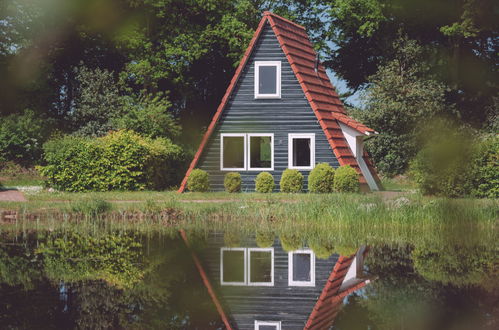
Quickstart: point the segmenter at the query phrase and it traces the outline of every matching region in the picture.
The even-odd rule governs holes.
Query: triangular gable
[[[266,23],[269,23],[311,107],[314,112],[323,131],[340,165],[349,165],[356,169],[360,176],[359,183],[367,183],[340,127],[340,122],[366,135],[376,133],[375,131],[347,116],[342,103],[330,81],[322,64],[319,64],[316,73],[315,68],[316,54],[304,27],[269,12],[265,12],[247,49],[208,128],[179,188],[178,192],[184,192],[190,172],[196,167],[202,153],[215,129],[217,123],[235,87],[259,37]],[[376,172],[371,170],[373,177],[378,181]]]

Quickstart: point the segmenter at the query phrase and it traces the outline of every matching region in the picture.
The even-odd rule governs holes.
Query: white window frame
[[[247,158],[247,134],[243,133],[221,133],[220,136],[220,170],[223,171],[244,171],[246,170]],[[224,152],[224,140],[222,140],[226,137],[243,137],[244,158],[243,167],[241,168],[224,168],[223,156]]]
[[[250,171],[273,171],[274,169],[274,134],[272,133],[248,133],[247,136],[247,156],[247,170]],[[252,168],[251,165],[251,137],[268,137],[270,136],[271,138],[271,167],[267,168]]]
[[[315,166],[315,133],[288,133],[288,168],[292,169],[303,170],[312,170]],[[298,138],[302,139],[304,138],[308,138],[311,140],[310,145],[310,166],[293,166],[293,140]]]
[[[248,286],[274,286],[274,248],[248,248],[247,251],[248,264],[247,267],[247,276]],[[251,282],[251,252],[270,252],[271,254],[271,282]]]
[[[222,285],[231,286],[242,286],[246,285],[248,280],[247,277],[247,249],[243,248],[232,248],[222,247],[220,250],[220,280]],[[228,282],[224,281],[223,274],[224,276],[223,267],[223,255],[224,251],[243,251],[244,278],[244,282]]]
[[[255,99],[277,99],[281,98],[281,61],[255,61],[254,64],[254,94]],[[259,66],[276,66],[276,94],[259,94]]]
[[[255,330],[260,330],[260,326],[275,326],[276,328],[276,330],[281,330],[281,321],[261,321],[255,320]]]
[[[308,249],[298,250],[292,251],[288,253],[288,286],[315,287],[315,254],[312,250]],[[310,254],[310,281],[293,281],[293,254]]]

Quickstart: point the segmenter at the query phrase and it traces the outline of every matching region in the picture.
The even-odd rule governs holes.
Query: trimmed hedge
[[[163,189],[178,182],[178,168],[183,166],[183,158],[182,149],[167,139],[163,138],[154,139],[144,138],[132,131],[123,130],[123,131],[112,132],[101,138],[91,138],[66,136],[44,143],[44,160],[47,165],[38,167],[41,174],[47,178],[47,185],[59,190],[75,192],[82,191],[134,190],[155,189]]]
[[[187,183],[187,187],[189,191],[194,192],[205,192],[209,190],[209,176],[207,172],[203,170],[199,169],[194,169],[190,174]]]
[[[327,163],[319,163],[310,173],[308,179],[308,190],[313,193],[328,193],[333,192],[334,188],[334,178],[335,172],[334,168]]]
[[[289,169],[287,169],[283,172],[280,183],[280,188],[281,192],[292,193],[296,193],[302,191],[303,183],[303,175],[297,170]]]
[[[239,192],[241,191],[241,184],[242,182],[240,173],[236,172],[230,172],[225,175],[224,180],[224,186],[226,191],[230,193]]]
[[[266,172],[260,172],[255,179],[255,188],[256,192],[263,193],[271,193],[273,190],[275,186],[274,179],[272,175],[270,173]]]
[[[357,172],[353,168],[348,165],[337,167],[334,178],[334,189],[339,192],[357,192],[359,189],[359,177]]]

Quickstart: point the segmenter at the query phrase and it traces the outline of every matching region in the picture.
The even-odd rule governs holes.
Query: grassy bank
[[[29,201],[24,203],[12,202],[0,202],[0,209],[3,213],[2,226],[42,226],[47,223],[51,228],[62,223],[83,223],[128,226],[150,228],[158,227],[218,229],[237,227],[241,230],[255,231],[263,229],[285,231],[329,232],[331,228],[354,228],[367,234],[376,231],[381,233],[388,229],[413,235],[423,231],[452,226],[480,228],[494,232],[499,213],[499,202],[495,200],[429,198],[414,194],[408,194],[403,197],[389,199],[377,194],[329,194],[325,195],[305,194],[230,194],[226,193],[178,194],[171,192],[112,192],[108,193],[40,193],[28,196]],[[5,216],[8,212],[15,213],[11,216]]]

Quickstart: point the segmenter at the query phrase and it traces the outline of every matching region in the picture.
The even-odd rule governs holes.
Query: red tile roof
[[[315,68],[316,53],[304,27],[270,12],[264,12],[263,16],[247,49],[208,128],[184,178],[178,191],[184,192],[189,174],[196,166],[201,154],[214,130],[224,108],[250,56],[257,39],[260,35],[266,22],[270,24],[287,59],[307,99],[317,118],[340,165],[349,165],[356,169],[359,174],[359,180],[362,185],[367,183],[350,148],[344,136],[338,123],[340,122],[364,134],[376,133],[375,131],[347,116],[339,97],[330,81],[322,64],[319,63],[317,73]]]

